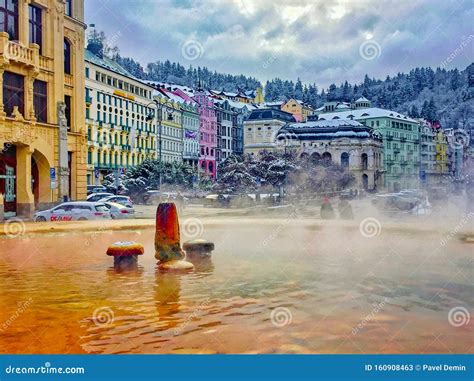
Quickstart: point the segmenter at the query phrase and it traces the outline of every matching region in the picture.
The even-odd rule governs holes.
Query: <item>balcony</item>
[[[51,72],[53,71],[53,59],[45,56],[40,55],[39,58],[39,63],[40,69]]]
[[[391,141],[393,140],[393,136],[391,135],[387,135],[386,138],[386,140]]]
[[[85,99],[85,103],[87,104],[91,104],[92,102],[92,97],[91,97],[87,95],[86,95]]]
[[[28,47],[18,42],[12,41],[9,40],[9,34],[5,32],[0,32],[0,56],[3,60],[7,62],[11,61],[19,63],[28,67],[31,67],[39,69],[39,56],[39,46],[36,44],[32,44]]]
[[[401,137],[400,140],[402,142],[406,142],[407,138],[406,140],[406,137]]]

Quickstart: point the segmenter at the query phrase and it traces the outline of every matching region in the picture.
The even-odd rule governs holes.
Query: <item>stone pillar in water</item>
[[[180,245],[180,236],[179,223],[176,205],[173,203],[160,203],[157,208],[156,217],[155,246],[155,258],[159,260],[159,268],[162,270],[189,270],[193,268],[193,266],[190,262],[183,261],[185,254]]]

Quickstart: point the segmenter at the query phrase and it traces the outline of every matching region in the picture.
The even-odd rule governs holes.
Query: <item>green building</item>
[[[420,172],[420,125],[417,121],[397,112],[379,108],[371,107],[370,101],[365,98],[361,98],[351,104],[341,102],[341,105],[331,105],[332,112],[320,112],[315,118],[319,120],[327,120],[348,119],[355,120],[367,126],[373,128],[374,133],[382,137],[384,146],[384,185],[387,190],[393,190],[418,188],[420,184],[419,176]]]

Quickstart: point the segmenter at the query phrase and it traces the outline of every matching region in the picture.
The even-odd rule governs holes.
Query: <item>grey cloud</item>
[[[365,73],[380,78],[417,66],[438,65],[468,36],[473,33],[472,26],[473,10],[471,1],[413,0],[391,1],[325,1],[287,0],[184,0],[180,1],[162,0],[127,1],[123,0],[86,0],[86,22],[93,23],[110,37],[120,32],[120,37],[115,40],[123,55],[134,57],[143,64],[152,61],[169,59],[187,65],[205,65],[214,70],[257,76],[262,82],[276,76],[294,80],[299,76],[304,82],[316,82],[322,88],[345,80],[360,81]],[[187,39],[196,39],[204,46],[204,55],[198,60],[188,63],[181,54],[181,46]],[[370,61],[363,59],[359,53],[360,46],[369,39],[380,45],[381,53],[378,58]],[[459,55],[452,64],[460,68],[467,66],[473,58],[467,54]]]

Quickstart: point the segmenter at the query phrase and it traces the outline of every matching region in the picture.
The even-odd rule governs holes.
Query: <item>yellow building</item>
[[[261,87],[257,87],[256,91],[255,92],[255,96],[253,102],[253,103],[258,104],[263,104],[265,101],[263,91]]]
[[[306,122],[309,115],[312,115],[314,110],[310,106],[305,104],[300,100],[295,99],[291,98],[285,103],[281,106],[281,110],[292,114],[298,122]]]
[[[83,21],[84,5],[82,0],[20,0],[0,2],[0,56],[0,89],[1,93],[0,113],[0,216],[4,212],[5,217],[17,216],[31,216],[34,210],[47,206],[61,198],[81,199],[86,197],[86,151],[87,143],[84,125],[84,58],[83,53],[85,25]],[[60,136],[59,119],[66,128]],[[50,173],[55,174],[55,181],[50,181]]]
[[[436,154],[435,161],[436,159],[436,172],[442,175],[447,175],[449,169],[448,164],[448,145],[447,138],[445,134],[440,127],[435,134],[435,140],[436,146],[435,150]]]

